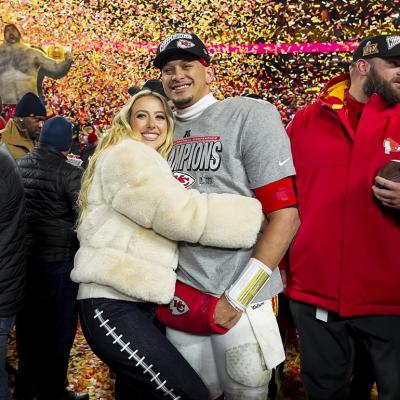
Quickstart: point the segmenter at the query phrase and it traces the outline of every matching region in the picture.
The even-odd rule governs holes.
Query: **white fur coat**
[[[136,299],[158,303],[168,303],[173,297],[176,276],[175,271],[178,257],[176,241],[184,241],[206,245],[231,248],[251,247],[255,243],[263,218],[260,202],[255,199],[229,194],[207,194],[185,189],[173,176],[167,163],[155,150],[137,141],[126,139],[109,149],[99,158],[88,194],[89,207],[87,215],[78,230],[80,248],[75,257],[75,265],[71,275],[72,280],[79,283],[94,283],[110,287],[125,295]]]

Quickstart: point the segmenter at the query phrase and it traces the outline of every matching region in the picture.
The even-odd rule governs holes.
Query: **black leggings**
[[[153,322],[155,306],[154,304],[99,298],[80,300],[79,307],[82,329],[85,337],[93,352],[116,373],[116,381],[115,396],[116,400],[152,399],[187,400],[208,400],[208,392],[205,386],[197,374]]]

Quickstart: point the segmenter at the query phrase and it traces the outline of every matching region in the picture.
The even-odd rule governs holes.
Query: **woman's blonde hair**
[[[88,204],[88,193],[89,187],[93,179],[97,161],[104,151],[120,142],[122,140],[128,138],[136,140],[141,140],[132,130],[130,123],[132,109],[136,101],[141,98],[147,96],[152,96],[157,98],[162,102],[167,121],[167,137],[165,141],[157,150],[160,155],[166,160],[171,150],[173,143],[173,138],[174,122],[172,112],[165,98],[158,93],[148,90],[144,90],[131,97],[129,100],[116,115],[113,119],[110,129],[106,132],[100,140],[93,155],[91,156],[86,170],[83,175],[81,188],[78,199],[79,210],[78,227],[86,215]]]

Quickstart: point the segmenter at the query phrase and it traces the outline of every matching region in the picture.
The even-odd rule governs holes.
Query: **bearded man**
[[[299,332],[301,357],[301,376],[309,400],[355,399],[350,392],[355,349],[364,348],[372,363],[380,399],[389,400],[399,399],[400,381],[397,374],[400,369],[400,293],[398,285],[400,274],[398,250],[400,241],[400,184],[377,176],[380,168],[391,160],[400,159],[400,36],[381,35],[364,39],[354,52],[349,75],[336,77],[327,84],[314,104],[309,105],[297,113],[288,128],[295,168],[299,211],[302,223],[290,251],[287,278],[287,293],[290,298],[292,314]]]
[[[4,29],[4,41],[0,46],[0,95],[5,105],[15,105],[26,93],[31,92],[38,96],[37,84],[39,68],[45,75],[55,79],[60,78],[67,74],[72,64],[72,57],[71,52],[67,51],[63,60],[58,61],[48,57],[45,53],[22,42],[21,34],[14,24],[7,24]]]

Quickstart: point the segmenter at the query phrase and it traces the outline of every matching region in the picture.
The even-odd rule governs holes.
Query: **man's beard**
[[[177,108],[185,108],[191,105],[192,105],[193,97],[194,96],[190,96],[190,97],[174,100],[173,101],[174,106]]]
[[[391,85],[390,81],[385,80],[378,75],[372,66],[363,87],[364,93],[369,97],[374,93],[379,94],[384,100],[390,104],[400,103],[400,91],[396,91]]]
[[[39,132],[35,130],[36,131],[32,131],[28,130],[28,135],[31,140],[36,143],[38,141],[40,133],[40,130]]]

